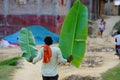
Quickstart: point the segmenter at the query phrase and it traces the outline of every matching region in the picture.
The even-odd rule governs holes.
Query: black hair
[[[105,21],[103,20],[105,19],[101,18],[101,22]]]
[[[60,18],[60,15],[57,15],[57,20],[61,19]]]
[[[117,31],[117,34],[120,34],[120,31]]]
[[[46,36],[44,40],[45,44],[50,45],[54,42],[53,41],[51,37],[50,36]]]

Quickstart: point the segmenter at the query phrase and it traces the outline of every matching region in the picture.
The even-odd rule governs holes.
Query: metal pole
[[[41,5],[41,1],[43,0],[37,0],[37,16],[40,16],[41,12],[40,14]]]
[[[89,2],[89,6],[90,10],[89,8],[90,12],[89,14],[90,16],[89,17],[91,20],[93,16],[92,11],[93,0],[90,0]]]
[[[68,14],[69,9],[70,11],[71,5],[71,0],[67,0],[66,7],[66,11]]]
[[[108,0],[107,10],[107,14],[110,15],[111,13],[111,11],[110,0]]]
[[[3,0],[4,2],[3,1],[4,5],[4,19],[5,23],[3,24],[7,25],[7,21],[8,9],[8,5],[9,1],[7,0]]]
[[[59,3],[58,2],[60,1],[56,0],[53,0],[55,5],[54,4],[55,8],[54,10],[55,12],[54,16],[55,14],[55,16],[59,15]]]
[[[3,0],[4,2],[4,16],[6,17],[8,14],[8,0]]]
[[[120,17],[120,4],[118,7],[118,14]]]

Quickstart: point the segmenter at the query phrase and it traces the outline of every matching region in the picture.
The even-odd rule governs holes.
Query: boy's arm
[[[62,63],[71,62],[73,60],[73,56],[71,55],[66,59],[64,59],[60,50],[59,48],[58,52],[58,56],[59,62],[64,62]]]
[[[42,59],[43,54],[42,49],[40,49],[40,53],[35,57],[33,59],[32,55],[30,58],[30,62],[35,63]]]

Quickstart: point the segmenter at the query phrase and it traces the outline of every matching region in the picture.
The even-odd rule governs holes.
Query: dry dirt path
[[[61,80],[65,77],[69,76],[73,74],[76,74],[84,76],[88,75],[93,76],[100,76],[100,74],[115,66],[119,63],[119,61],[118,57],[113,54],[116,52],[113,51],[109,52],[86,52],[86,55],[84,56],[89,55],[89,53],[95,56],[102,56],[103,58],[103,64],[99,65],[101,66],[93,67],[82,67],[82,66],[78,68],[73,67],[75,66],[69,65],[71,66],[67,65],[62,65],[62,66],[60,65],[58,66],[59,80]],[[88,38],[89,43],[88,48],[88,49],[93,48],[109,47],[113,47],[113,49],[115,44],[114,41],[114,37],[113,39],[110,35],[111,29],[112,31],[113,26],[120,18],[120,16],[110,16],[109,18],[105,19],[107,23],[105,32],[103,34],[103,38],[97,37],[99,38]],[[38,64],[33,64],[29,63],[25,60],[24,59],[21,61],[23,65],[22,64],[22,68],[15,71],[12,78],[14,79],[12,80],[42,80],[41,77],[41,72],[40,70],[41,66],[41,62],[36,63]]]

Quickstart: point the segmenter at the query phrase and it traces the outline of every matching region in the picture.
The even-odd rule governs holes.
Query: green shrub
[[[11,76],[15,70],[16,69],[20,67],[15,66],[3,65],[5,66],[0,66],[0,80],[12,80],[11,77]]]
[[[120,21],[119,21],[115,24],[114,28],[119,31],[120,31]]]
[[[17,65],[17,61],[21,58],[19,57],[13,57],[15,58],[8,59],[0,62],[0,80],[12,80],[11,77],[11,76],[15,70],[16,69],[20,67],[16,66]]]
[[[4,65],[8,65],[15,66],[17,62],[20,58],[21,57],[16,57],[14,58],[5,60],[0,62],[0,66]]]

